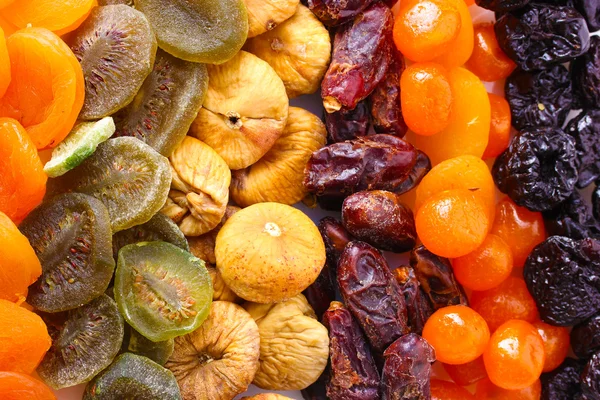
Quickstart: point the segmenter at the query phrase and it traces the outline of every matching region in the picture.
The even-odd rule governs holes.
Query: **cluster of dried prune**
[[[578,180],[577,185],[580,189],[586,187],[596,180],[600,177],[600,110],[596,109],[591,109],[583,111],[568,123],[565,130],[568,134],[575,138],[576,148],[579,164]]]
[[[600,350],[600,314],[595,314],[595,315],[584,321],[574,326],[570,334],[571,342],[571,346],[576,356],[583,359],[587,359],[591,357],[592,354]]]
[[[596,108],[600,108],[600,37],[595,36],[591,38],[590,45],[588,52],[574,60],[571,65],[571,69],[573,77],[573,85],[584,106]]]
[[[575,190],[569,198],[551,210],[543,212],[546,230],[551,237],[553,235],[564,236],[572,239],[579,240],[591,237],[594,238],[600,238],[600,224],[592,214],[591,208],[584,200],[579,192]]]
[[[591,399],[600,399],[600,352],[596,352],[591,356],[583,370],[581,377],[581,387],[584,397]]]
[[[476,4],[481,7],[496,12],[502,13],[521,8],[528,4],[530,0],[475,0]]]
[[[542,374],[540,379],[542,384],[542,394],[541,398],[545,400],[572,400],[577,398],[581,394],[580,377],[584,367],[584,362],[571,358],[567,358],[558,368],[550,372]]]

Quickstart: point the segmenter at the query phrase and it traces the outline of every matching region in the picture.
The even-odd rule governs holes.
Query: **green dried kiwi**
[[[153,71],[147,78],[132,102],[114,116],[117,129],[114,136],[133,136],[144,141],[163,155],[168,157],[179,143],[183,140],[202,105],[208,85],[208,73],[205,64],[193,63],[178,59],[163,51],[158,49]]]
[[[134,0],[135,7],[145,14],[155,31],[160,48],[179,58],[193,62],[212,64],[220,64],[232,58],[242,47],[246,40],[248,31],[248,17],[246,7],[243,0],[145,0]]]
[[[115,278],[114,293],[119,309],[127,322],[138,332],[153,342],[164,341],[190,332],[198,328],[207,317],[212,299],[212,282],[203,261],[170,243],[162,242],[148,242],[128,245],[122,248],[119,253]]]
[[[112,256],[112,247],[110,219],[108,211],[102,202],[93,197],[83,194],[71,193],[57,196],[43,203],[29,214],[19,227],[21,231],[28,239],[35,251],[42,266],[42,274],[34,284],[30,286],[27,301],[31,305],[37,309],[46,312],[58,312],[77,308],[100,296],[107,289],[115,268],[115,262]]]
[[[133,329],[131,327],[127,350],[132,353],[146,357],[159,364],[164,365],[172,354],[174,350],[174,339],[170,339],[158,342],[154,342],[146,338]]]
[[[120,350],[124,332],[124,321],[118,310],[116,303],[106,295],[102,295],[84,306],[62,314],[42,315],[48,327],[49,333],[52,339],[52,345],[37,368],[37,372],[44,382],[54,389],[59,389],[76,385],[87,382],[108,366],[109,366]]]
[[[168,159],[158,153],[148,145],[133,137],[112,138],[100,144],[93,155],[76,168],[57,178],[48,180],[47,190],[48,196],[65,192],[78,192],[88,194],[97,198],[103,202],[108,209],[113,233],[147,222],[161,209],[167,199],[171,181],[171,172]]]
[[[172,372],[145,357],[129,353],[125,353],[117,357],[111,365],[97,376],[87,385],[82,400],[122,400],[126,399],[145,400],[181,400],[182,398],[177,382]]]
[[[157,213],[147,222],[117,233],[113,237],[112,243],[113,249],[113,255],[115,260],[117,259],[119,250],[126,245],[142,242],[161,241],[171,243],[184,250],[190,251],[188,242],[184,235],[176,224],[168,217],[161,213]]]
[[[95,7],[83,24],[68,37],[69,45],[81,64],[85,80],[85,99],[79,118],[86,120],[98,119],[111,115],[130,103],[153,68],[157,47],[156,38],[148,20],[141,12],[124,4]]]

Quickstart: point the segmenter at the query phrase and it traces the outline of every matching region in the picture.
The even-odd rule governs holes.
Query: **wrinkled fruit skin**
[[[432,315],[434,311],[427,295],[421,286],[412,267],[408,266],[401,266],[393,270],[393,273],[400,286],[405,299],[409,323],[411,332],[421,335],[425,324],[428,318]]]
[[[333,282],[332,273],[328,263],[326,263],[316,280],[308,288],[303,291],[304,295],[316,314],[318,321],[322,318],[323,313],[327,310],[331,302],[335,300],[335,290]]]
[[[345,303],[363,329],[373,348],[377,353],[382,354],[389,345],[396,339],[409,331],[405,301],[400,288],[389,268],[386,260],[378,250],[366,243],[356,241],[348,244],[341,255],[337,271],[339,288]]]
[[[431,162],[428,156],[422,150],[417,150],[417,156],[416,161],[407,178],[401,184],[396,187],[394,192],[398,194],[402,194],[408,192],[413,189],[417,187],[422,180],[432,168]]]
[[[600,108],[600,37],[593,36],[590,41],[590,47],[588,52],[574,60],[571,65],[571,71],[573,79],[573,85],[583,103],[587,107]]]
[[[523,131],[513,138],[508,148],[497,158],[492,170],[494,180],[499,190],[508,195],[516,204],[527,208],[532,211],[545,211],[553,208],[570,196],[574,189],[578,178],[578,166],[575,140],[557,128],[531,128]]]
[[[590,31],[595,31],[600,30],[600,0],[573,0],[574,5],[577,10],[584,16],[587,22],[588,27]]]
[[[581,383],[582,393],[590,399],[600,399],[600,352],[596,352],[589,360],[586,365],[582,373],[581,378]]]
[[[542,320],[547,323],[560,326],[570,326],[581,322],[598,312],[600,308],[600,243],[594,239],[586,239],[578,241],[559,236],[554,236],[539,244],[532,252],[524,265],[524,277],[530,292],[535,301]]]
[[[569,61],[585,53],[589,47],[590,36],[585,20],[574,8],[545,4],[530,4],[513,12],[507,13],[500,17],[495,24],[495,30],[498,42],[503,51],[524,70],[546,69],[552,65]]]
[[[332,61],[323,79],[321,92],[325,109],[328,112],[336,111],[344,107],[351,109],[355,108],[358,102],[366,98],[384,77],[391,61],[392,43],[393,15],[390,9],[385,4],[377,2],[356,17],[353,22],[340,28],[336,33],[333,46]]]
[[[549,211],[543,212],[545,226],[549,236],[555,235],[568,237],[575,240],[581,240],[589,237],[600,238],[600,226],[592,214],[592,210],[576,189],[571,196],[564,202],[560,204],[555,208]]]
[[[600,350],[600,314],[596,314],[588,319],[574,326],[570,335],[571,340],[570,340],[573,351],[577,357],[584,359],[590,358],[592,354]]]
[[[351,313],[339,302],[334,302],[323,316],[323,322],[329,331],[330,343],[330,366],[329,370],[330,378],[327,384],[327,397],[331,400],[379,400],[379,385],[380,381],[377,367],[365,338],[358,324],[353,318]]]
[[[523,7],[528,4],[530,0],[475,0],[476,4],[481,7],[495,12],[506,12],[517,9]]]
[[[430,392],[431,365],[436,359],[434,349],[425,339],[413,332],[398,339],[388,347],[384,353],[385,361],[382,374],[382,400],[421,399],[430,399]]]
[[[340,25],[350,21],[356,17],[361,12],[376,0],[351,0],[347,1],[333,0],[307,0],[306,3],[309,8],[325,25],[330,27]]]
[[[366,136],[370,127],[369,114],[369,109],[366,101],[362,100],[354,109],[347,109],[343,108],[337,111],[330,113],[325,113],[325,122],[328,134],[327,139],[329,144],[355,139],[362,136]]]
[[[579,162],[579,173],[577,187],[582,188],[586,187],[596,180],[600,177],[600,110],[591,109],[583,111],[568,123],[565,129],[566,133],[575,138],[577,154]]]
[[[540,379],[542,384],[542,394],[541,399],[546,400],[569,400],[576,399],[581,392],[579,381],[584,365],[580,360],[576,360],[568,357],[558,368],[551,372],[542,374]]]

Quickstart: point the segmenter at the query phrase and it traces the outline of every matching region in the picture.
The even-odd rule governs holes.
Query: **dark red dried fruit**
[[[502,13],[513,10],[523,7],[528,4],[530,0],[475,0],[476,4],[481,7],[495,12],[500,12]]]
[[[366,101],[360,101],[355,109],[349,110],[343,108],[332,113],[325,113],[325,122],[328,134],[328,143],[330,144],[355,139],[368,134],[369,126],[369,110]]]
[[[301,391],[301,394],[304,400],[328,400],[326,392],[326,385],[329,379],[328,375],[325,371],[319,378],[319,379],[309,386]]]
[[[573,351],[577,357],[584,359],[590,358],[592,354],[600,350],[600,314],[596,314],[588,319],[574,326],[570,335],[570,340]]]
[[[335,272],[336,271],[339,259],[344,249],[348,243],[354,239],[352,235],[348,232],[341,222],[332,217],[325,217],[318,223],[318,227],[324,242],[326,251],[327,265]]]
[[[333,283],[331,270],[328,264],[326,264],[315,281],[307,288],[303,292],[304,295],[314,311],[318,319],[320,320],[332,301],[335,300],[335,289]]]
[[[600,226],[592,214],[591,208],[584,200],[576,189],[569,198],[558,206],[551,210],[543,213],[546,229],[549,236],[565,236],[577,240],[584,239],[589,237],[600,238]]]
[[[306,3],[309,8],[323,24],[330,27],[342,24],[350,21],[356,17],[361,12],[376,0],[307,0]]]
[[[416,333],[420,335],[426,322],[434,311],[426,294],[420,284],[412,267],[408,266],[401,266],[392,271],[404,295],[409,323],[412,333]]]
[[[362,331],[350,312],[339,302],[333,302],[323,317],[323,323],[329,331],[330,343],[330,357],[329,380],[327,384],[327,397],[331,400],[379,400],[379,386],[380,380],[378,370]]]
[[[428,156],[421,150],[417,150],[417,156],[416,161],[412,169],[407,178],[400,185],[396,186],[394,192],[398,194],[404,194],[417,187],[420,182],[431,169],[432,167],[431,162]]]
[[[600,352],[597,352],[591,356],[583,370],[581,377],[581,387],[583,395],[586,396],[587,399],[594,400],[600,399]]]
[[[580,382],[580,377],[584,364],[580,361],[568,357],[558,368],[548,373],[542,374],[540,378],[542,385],[542,400],[573,400],[581,393]]]
[[[414,333],[410,333],[398,339],[388,347],[384,353],[385,362],[383,367],[381,387],[382,389],[382,400],[408,400],[429,399],[431,395],[430,390],[431,364],[436,360],[434,348],[422,337]]]
[[[590,43],[590,47],[588,52],[573,61],[571,65],[571,71],[573,79],[573,84],[575,90],[586,107],[596,108],[600,108],[600,37],[592,36]]]
[[[334,38],[332,60],[323,80],[321,93],[325,110],[330,113],[339,110],[343,107],[350,109],[354,109],[360,101],[366,98],[384,77],[390,63],[392,48],[393,15],[389,7],[381,2],[377,2],[363,12],[357,15],[353,22],[338,29]]]
[[[380,354],[395,340],[409,331],[405,301],[400,288],[391,271],[386,260],[378,250],[366,243],[357,241],[348,243],[340,258],[337,271],[339,288],[345,303],[363,329],[375,352]]]

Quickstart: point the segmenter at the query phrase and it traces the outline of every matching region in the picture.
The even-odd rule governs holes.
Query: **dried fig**
[[[279,394],[271,393],[260,393],[262,394],[258,394],[251,397],[244,397],[240,400],[294,400],[290,398]]]
[[[235,303],[239,302],[240,298],[227,286],[218,270],[213,267],[207,267],[210,276],[213,284],[213,301],[227,301]]]
[[[299,4],[299,0],[244,0],[248,14],[248,23],[249,27],[248,34],[248,38],[254,37],[276,28],[281,23],[293,16]]]
[[[317,380],[326,367],[329,354],[329,338],[327,329],[317,320],[313,310],[304,296],[301,294],[286,301],[276,304],[267,304],[247,303],[243,306],[255,320],[258,326],[260,335],[260,364],[253,383],[261,388],[271,390],[302,390]]]
[[[173,177],[168,199],[161,212],[178,224],[182,232],[188,236],[198,236],[208,232],[217,226],[224,216],[229,198],[229,187],[231,179],[231,172],[222,158],[206,144],[192,137],[186,137],[180,145],[176,147],[169,159]]]
[[[317,91],[330,62],[331,48],[331,40],[328,31],[309,9],[300,4],[295,14],[289,19],[271,31],[249,40],[245,46],[246,50],[256,55],[271,65],[284,83],[289,99],[305,94],[310,94]]]
[[[273,145],[284,129],[288,115],[288,98],[282,81],[274,70],[265,61],[245,51],[240,51],[236,56],[224,64],[208,66],[209,78],[209,86],[203,106],[191,127],[190,134],[212,147],[226,162],[229,167],[234,170],[245,168],[259,160]]]
[[[307,192],[303,184],[303,170],[313,152],[324,146],[326,142],[326,133],[325,126],[317,116],[303,109],[295,107],[290,107],[286,128],[283,133],[268,152],[255,164],[243,170],[233,171],[232,176],[231,197],[239,205],[244,207],[261,202],[276,202],[291,205],[297,203],[305,197]]]
[[[241,208],[235,206],[227,205],[226,208],[225,213],[219,224],[213,229],[211,231],[200,236],[186,238],[190,247],[190,252],[207,263],[214,266],[216,264],[216,260],[214,252],[216,237],[221,228],[224,224],[232,215],[241,210]]]
[[[176,338],[174,353],[165,366],[173,372],[178,382],[184,400],[230,400],[245,391],[252,381],[259,365],[260,339],[258,327],[252,318],[242,307],[229,302],[217,301],[212,303],[209,317],[204,322],[199,329],[187,335]]]

